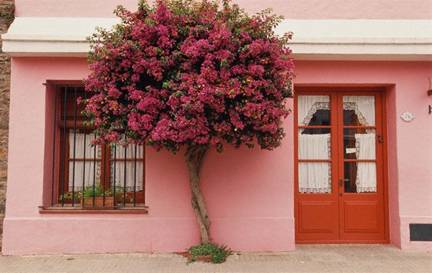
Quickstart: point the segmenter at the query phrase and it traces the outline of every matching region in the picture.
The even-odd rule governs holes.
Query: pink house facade
[[[432,41],[432,3],[423,0],[339,1],[292,0],[252,1],[235,1],[250,12],[271,8],[286,18],[278,28],[278,32],[294,31],[292,47],[296,66],[295,95],[288,103],[294,112],[284,122],[286,136],[281,146],[273,151],[228,148],[222,155],[212,150],[203,166],[202,185],[212,223],[211,230],[214,241],[240,251],[291,251],[299,243],[374,243],[391,244],[403,249],[432,250],[432,90]],[[199,241],[199,232],[191,206],[187,171],[182,154],[174,155],[149,148],[144,149],[141,187],[143,208],[96,210],[76,209],[57,209],[58,201],[56,182],[57,164],[56,148],[61,129],[57,129],[58,93],[67,88],[77,91],[78,85],[88,74],[87,53],[89,49],[86,39],[98,26],[110,28],[116,21],[111,12],[118,3],[135,10],[136,0],[64,0],[60,6],[57,0],[16,0],[16,19],[3,37],[3,50],[12,56],[7,197],[2,250],[5,255],[72,253],[161,252],[183,251]]]

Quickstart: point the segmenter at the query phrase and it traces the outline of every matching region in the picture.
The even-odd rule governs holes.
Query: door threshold
[[[329,244],[345,244],[350,245],[359,244],[375,244],[386,245],[390,244],[390,242],[386,240],[372,241],[374,240],[362,240],[358,241],[346,240],[325,240],[321,241],[305,241],[295,242],[296,244],[303,245],[314,245]]]

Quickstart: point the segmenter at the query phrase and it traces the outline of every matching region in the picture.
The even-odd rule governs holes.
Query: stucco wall
[[[10,75],[10,58],[2,52],[1,47],[2,42],[0,37],[0,247],[1,249],[2,226],[5,209],[5,201],[7,173],[7,153],[8,131],[9,101]],[[13,0],[5,0],[0,3],[0,35],[6,32],[13,19],[14,12],[13,11]]]
[[[74,80],[84,78],[87,73],[87,66],[84,59],[59,59],[15,58],[12,63],[12,78],[8,199],[5,224],[4,253],[9,254],[92,252],[159,251],[180,251],[198,241],[197,228],[190,204],[186,170],[182,154],[174,155],[147,149],[146,175],[147,199],[150,209],[148,215],[40,215],[37,207],[42,204],[44,179],[45,129],[49,128],[50,120],[44,118],[50,100],[43,84],[46,80]],[[373,84],[387,87],[387,125],[388,129],[390,228],[391,242],[404,248],[432,248],[432,243],[409,242],[407,227],[410,222],[432,223],[432,188],[431,181],[432,171],[428,166],[432,159],[430,148],[432,127],[431,116],[427,114],[427,104],[432,98],[425,96],[428,85],[427,77],[432,73],[432,63],[418,62],[297,62],[297,84]],[[287,136],[280,148],[272,152],[242,149],[227,149],[224,154],[210,153],[205,163],[203,173],[204,193],[208,201],[214,239],[237,250],[289,250],[294,249],[292,116],[285,120]],[[404,111],[411,111],[417,117],[412,123],[405,123],[398,116]]]
[[[339,19],[428,19],[432,18],[432,2],[425,0],[364,0],[360,1],[356,0],[330,0],[326,1],[318,0],[271,0],[263,2],[262,0],[237,0],[237,2],[248,11],[255,12],[267,8],[272,8],[279,14],[291,19],[324,19],[328,18]],[[58,4],[58,0],[16,0],[17,6],[17,16],[77,16],[102,17],[113,16],[112,11],[117,5],[121,4],[130,9],[135,9],[137,0],[63,0],[61,5]]]

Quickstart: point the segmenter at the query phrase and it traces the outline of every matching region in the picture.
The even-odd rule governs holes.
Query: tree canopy
[[[181,146],[192,146],[201,145],[216,147],[220,152],[225,142],[236,147],[243,145],[251,147],[257,143],[263,149],[272,149],[278,146],[284,134],[281,121],[289,112],[284,101],[291,95],[291,81],[293,77],[293,64],[288,46],[290,33],[280,37],[274,34],[274,27],[282,20],[267,10],[252,16],[247,14],[235,4],[225,1],[220,4],[216,1],[171,0],[167,1],[157,1],[152,7],[142,0],[137,12],[130,12],[121,7],[117,8],[116,13],[122,21],[111,30],[100,30],[91,37],[90,74],[84,85],[87,91],[86,111],[98,134],[98,142],[117,142],[123,140],[145,143],[158,149],[165,148],[174,152],[179,150]]]

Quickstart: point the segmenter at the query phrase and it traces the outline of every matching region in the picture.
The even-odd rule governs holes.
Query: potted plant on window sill
[[[93,186],[86,186],[82,194],[83,198],[81,203],[83,208],[92,208],[96,209],[103,208],[108,209],[112,209],[116,206],[113,204],[120,205],[124,203],[133,203],[133,195],[132,197],[128,191],[124,197],[124,189],[120,186],[116,186],[115,199],[112,189],[109,189],[104,191],[103,187],[99,184]]]
[[[113,209],[114,207],[114,197],[111,191],[109,190],[104,190],[102,186],[98,184],[99,185],[85,187],[84,192],[83,190],[82,207],[85,208],[91,208],[98,209],[103,208],[107,209],[108,208]]]
[[[77,191],[73,193],[71,192],[66,192],[62,195],[59,198],[59,203],[67,204],[71,204],[73,203],[77,204],[81,203],[82,199],[82,195],[81,191]]]

